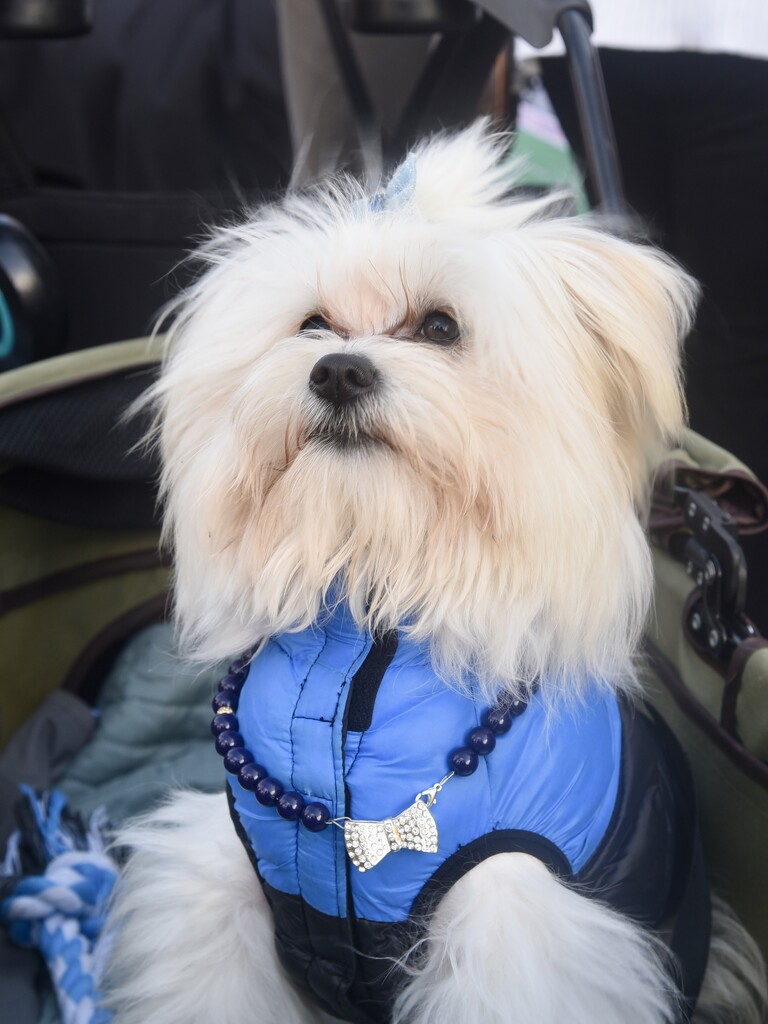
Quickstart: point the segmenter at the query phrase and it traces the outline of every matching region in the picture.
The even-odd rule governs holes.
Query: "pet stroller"
[[[0,377],[0,439],[4,468],[0,481],[2,532],[7,548],[0,588],[1,743],[14,742],[47,693],[63,688],[100,707],[104,729],[118,717],[123,738],[132,735],[124,717],[131,697],[107,707],[104,684],[133,637],[166,616],[169,570],[156,550],[159,532],[154,501],[157,468],[151,454],[135,446],[147,424],[120,419],[123,411],[154,378],[158,356],[144,341],[131,341],[71,353],[14,370]],[[693,765],[706,858],[711,875],[768,954],[768,916],[762,876],[762,852],[768,833],[768,707],[762,693],[768,673],[768,642],[759,637],[745,614],[746,565],[737,538],[768,526],[768,492],[737,459],[689,431],[681,448],[669,453],[659,468],[651,521],[656,575],[656,606],[648,631],[644,669],[652,699],[681,740]],[[393,156],[416,136],[440,124],[470,119],[476,96],[494,58],[507,43],[511,28],[535,45],[546,43],[556,22],[567,41],[595,187],[607,211],[621,213],[621,191],[596,61],[590,47],[587,3],[518,3],[497,1],[477,4],[480,15],[459,3],[446,4],[440,16],[453,18],[452,27],[432,54],[405,121],[389,146]],[[187,720],[189,734],[205,737],[207,712],[200,691],[212,692],[212,675],[186,691],[189,703],[161,724]],[[323,4],[343,71],[362,118],[370,112],[331,4]],[[389,4],[359,4],[358,16],[374,29],[373,7],[385,17]],[[414,5],[396,5],[401,28]],[[178,774],[158,785],[191,781]],[[459,89],[455,67],[467,72]],[[112,768],[117,786],[124,763]],[[191,704],[202,707],[199,720]]]

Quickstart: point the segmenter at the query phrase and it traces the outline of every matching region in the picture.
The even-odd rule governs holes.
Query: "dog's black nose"
[[[372,390],[376,379],[376,371],[372,362],[365,356],[341,353],[333,353],[322,357],[314,366],[310,373],[310,389],[319,397],[338,407],[351,402]]]

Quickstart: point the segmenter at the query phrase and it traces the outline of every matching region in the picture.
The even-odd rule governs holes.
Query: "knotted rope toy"
[[[11,894],[0,902],[0,920],[7,928],[10,936],[18,945],[39,949],[49,969],[64,1024],[106,1024],[112,1017],[98,1005],[99,958],[93,949],[103,926],[107,902],[117,876],[117,865],[105,851],[107,840],[107,820],[103,810],[95,811],[86,828],[78,816],[68,809],[65,796],[56,790],[39,795],[28,787],[21,786],[26,801],[19,809],[20,829],[10,837],[5,861],[0,865],[0,882],[5,890],[12,885]]]

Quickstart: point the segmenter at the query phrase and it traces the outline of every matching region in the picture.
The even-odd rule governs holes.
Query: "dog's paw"
[[[317,1019],[288,982],[277,960],[272,933],[272,917],[251,864],[231,824],[224,795],[181,793],[156,813],[128,827],[117,840],[133,851],[119,886],[107,933],[113,935],[105,980],[106,1006],[114,1012],[113,1024],[237,1024],[243,1021],[257,1021],[261,1024],[306,1024]]]
[[[556,879],[540,861],[526,855],[502,854],[486,860],[454,885],[438,906],[425,941],[411,953],[411,977],[397,1002],[394,1020],[401,1024],[507,1024],[511,1021],[547,1024],[669,1024],[676,1020],[677,994],[668,971],[669,961],[662,944],[636,925],[592,899],[586,898]]]

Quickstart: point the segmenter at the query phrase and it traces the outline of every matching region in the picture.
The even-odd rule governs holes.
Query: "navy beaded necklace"
[[[243,789],[254,793],[256,800],[264,806],[274,806],[281,817],[290,821],[298,820],[310,832],[320,832],[330,824],[339,824],[350,819],[333,819],[327,806],[319,802],[306,802],[299,792],[287,791],[280,781],[270,776],[267,769],[256,761],[253,755],[245,746],[236,714],[241,690],[246,678],[253,653],[249,651],[234,661],[220,682],[212,703],[215,714],[211,726],[217,752],[223,757],[226,771],[237,778]],[[498,737],[509,732],[514,720],[527,709],[526,699],[516,698],[486,709],[483,716],[483,725],[471,729],[464,744],[448,755],[448,773],[442,781],[416,797],[428,796],[426,807],[430,807],[441,787],[454,775],[469,776],[477,770],[480,758],[493,752]]]

